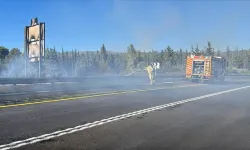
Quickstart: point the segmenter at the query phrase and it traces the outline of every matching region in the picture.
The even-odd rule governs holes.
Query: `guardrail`
[[[87,76],[85,77],[64,77],[46,78],[0,78],[0,85],[10,84],[14,85],[19,84],[31,84],[52,83],[61,82],[65,83],[70,82],[80,82],[78,83],[91,82],[96,83],[106,81],[112,82],[112,81],[116,82],[123,81],[130,81],[132,82],[138,80],[147,80],[147,76]],[[157,78],[185,78],[185,75],[159,75],[161,76],[157,76]],[[230,74],[225,75],[228,77],[233,76],[249,76],[250,78],[250,75],[246,75]]]
[[[116,82],[123,81],[130,81],[143,79],[147,79],[147,76],[91,76],[87,77],[66,77],[48,78],[0,78],[0,85],[11,84],[15,85],[18,84],[35,84],[44,83],[48,83],[65,82],[63,83],[72,82],[77,82],[81,83],[88,82],[98,83],[99,82],[108,81],[112,82],[112,81]],[[179,78],[186,77],[181,75],[179,76],[159,76],[157,77],[164,78],[162,77],[175,78]]]
[[[238,74],[226,74],[226,76],[244,76],[248,77],[249,76],[250,78],[250,75]]]

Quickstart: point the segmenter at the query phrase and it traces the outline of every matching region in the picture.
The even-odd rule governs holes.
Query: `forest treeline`
[[[70,50],[51,48],[46,48],[45,53],[45,60],[42,64],[42,76],[48,77],[69,76],[103,75],[104,74],[127,74],[142,69],[152,62],[160,62],[160,72],[185,72],[186,56],[192,54],[200,55],[202,54],[210,56],[221,56],[226,58],[229,64],[227,71],[237,73],[248,73],[250,69],[250,49],[231,49],[227,46],[224,50],[214,49],[209,41],[207,45],[202,47],[198,45],[191,45],[190,49],[181,49],[175,50],[168,46],[162,50],[158,50],[144,51],[136,49],[133,44],[129,45],[126,52],[115,52],[106,50],[105,45],[101,46],[99,51],[90,51]],[[9,49],[3,46],[0,46],[0,76],[5,77],[24,77],[25,68],[24,55],[18,48]],[[37,76],[37,64],[29,64],[27,75],[31,77]]]

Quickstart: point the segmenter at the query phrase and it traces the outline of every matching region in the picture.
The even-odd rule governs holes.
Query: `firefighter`
[[[151,86],[155,81],[154,80],[154,68],[153,64],[149,64],[151,65],[147,66],[145,70],[147,71],[150,81]]]
[[[157,64],[155,63],[153,63],[153,66],[154,78],[156,77],[156,72]]]

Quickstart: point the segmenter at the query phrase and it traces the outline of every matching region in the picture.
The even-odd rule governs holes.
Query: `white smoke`
[[[247,41],[243,39],[239,40],[243,34],[250,38],[250,35],[248,30],[242,33],[241,28],[250,21],[246,11],[248,5],[249,7],[250,2],[244,1],[230,2],[232,1],[193,1],[185,2],[183,1],[176,3],[169,1],[159,1],[143,0],[139,1],[125,0],[115,0],[113,6],[111,18],[113,18],[115,24],[123,26],[131,37],[135,39],[131,39],[131,43],[136,43],[136,48],[146,49],[150,50],[155,48],[158,43],[161,42],[166,43],[165,45],[175,46],[177,48],[186,48],[190,49],[191,44],[195,45],[198,44],[200,48],[204,48],[209,40],[215,49],[220,48],[223,52],[228,44],[231,47],[242,46],[246,46]]]
[[[156,1],[158,2],[150,1],[133,1],[115,0],[113,9],[111,17],[115,20],[115,23],[120,25],[125,28],[129,35],[131,35],[134,39],[130,39],[132,44],[135,40],[137,44],[135,44],[137,48],[144,50],[149,50],[154,49],[157,42],[164,39],[172,34],[181,27],[181,17],[178,9],[174,6],[165,1]],[[167,46],[167,41],[166,44]]]

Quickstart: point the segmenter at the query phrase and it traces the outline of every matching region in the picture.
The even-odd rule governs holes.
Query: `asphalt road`
[[[153,111],[121,120],[114,121],[70,134],[63,135],[49,140],[39,142],[29,145],[24,145],[16,149],[28,149],[32,150],[37,149],[73,149],[71,150],[80,149],[108,149],[177,149],[250,149],[250,115],[249,88],[248,88],[217,95],[201,98],[197,101],[184,104],[178,107],[159,109],[162,111]],[[90,98],[82,98],[75,100],[70,100],[22,106],[17,106],[5,108],[0,108],[0,145],[6,144],[54,132],[59,130],[66,129],[111,117],[156,106],[205,95],[241,87],[249,86],[250,82],[246,80],[241,81],[233,80],[228,80],[225,84],[201,85],[182,82],[174,85],[165,84],[161,84],[153,86],[148,90],[123,93],[112,95],[94,96]]]
[[[0,105],[3,105],[17,103],[21,103],[25,101],[33,101],[44,100],[42,99],[47,98],[52,99],[50,98],[66,97],[74,95],[84,94],[98,92],[105,92],[121,90],[125,90],[133,88],[142,88],[149,87],[148,78],[144,77],[141,77],[143,78],[139,80],[138,78],[132,82],[117,81],[109,81],[111,82],[106,81],[105,80],[106,84],[102,83],[97,84],[93,83],[92,84],[80,83],[72,83],[50,84],[46,84],[22,85],[8,86],[4,86],[0,87]],[[160,84],[164,83],[165,84],[175,84],[176,82],[180,82],[185,81],[184,79],[180,78],[157,78],[157,82]]]

